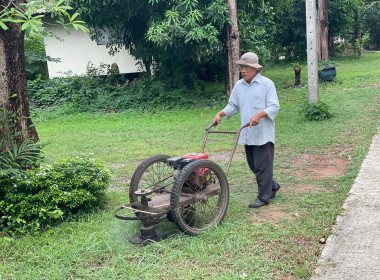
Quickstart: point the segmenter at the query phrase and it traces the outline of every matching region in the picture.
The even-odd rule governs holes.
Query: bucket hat
[[[239,65],[243,65],[252,67],[257,69],[260,70],[264,67],[263,66],[259,64],[259,60],[257,55],[256,54],[251,52],[246,52],[248,53],[243,54],[241,58],[241,59],[236,61],[235,64]]]

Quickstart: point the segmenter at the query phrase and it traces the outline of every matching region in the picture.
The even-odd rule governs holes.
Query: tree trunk
[[[359,12],[357,9],[355,12],[355,23],[356,21],[354,32],[355,36],[354,37],[354,42],[353,42],[355,53],[357,54],[357,58],[360,58],[361,56],[362,42],[362,38],[361,31],[359,23],[360,21]]]
[[[318,14],[319,18],[318,22],[319,36],[319,60],[327,61],[329,59],[328,44],[328,0],[318,0]]]
[[[330,33],[328,39],[328,47],[329,55],[334,55],[335,51],[334,40],[334,34]]]
[[[2,113],[0,116],[0,123],[1,125],[0,136],[7,146],[13,137],[15,142],[18,146],[24,141],[26,137],[36,142],[39,140],[37,132],[31,120],[30,115],[25,67],[24,46],[24,32],[21,31],[21,24],[11,23],[6,25],[10,28],[7,30],[0,29],[0,109]],[[0,5],[4,5],[6,1],[0,0]],[[13,113],[15,114],[14,119],[8,116]],[[24,1],[17,0],[16,5]]]
[[[239,31],[238,28],[237,15],[236,0],[225,0],[228,5],[230,15],[231,25],[226,24],[225,30],[226,34],[224,42],[225,65],[227,67],[225,83],[227,94],[230,94],[234,86],[239,79],[239,70],[235,63],[240,57]]]
[[[295,86],[300,86],[301,84],[301,72],[302,68],[298,66],[294,68],[295,74]]]

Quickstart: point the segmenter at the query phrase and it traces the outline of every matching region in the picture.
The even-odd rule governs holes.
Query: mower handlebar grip
[[[205,128],[206,132],[207,131],[211,129],[211,127],[219,125],[218,124],[217,120],[216,122],[215,120],[212,124]]]
[[[244,124],[241,128],[242,129],[247,127],[251,124],[249,123]]]

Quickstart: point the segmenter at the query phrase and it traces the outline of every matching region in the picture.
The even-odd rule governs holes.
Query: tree
[[[318,22],[319,40],[318,44],[319,46],[318,51],[319,60],[327,61],[329,59],[328,46],[328,28],[329,24],[328,19],[328,0],[318,0]]]
[[[355,34],[352,32],[356,29],[355,25],[359,24],[355,20],[355,16],[360,9],[363,2],[362,0],[337,0],[331,1],[328,2],[328,16],[329,20],[328,37],[328,51],[330,56],[334,55],[335,49],[334,40],[337,38],[347,41],[347,42],[354,41]]]
[[[288,60],[299,61],[306,58],[306,21],[305,0],[289,0],[287,1],[281,1],[276,8],[274,19],[276,26],[276,31],[274,39],[274,49],[273,53],[275,53],[276,57],[281,56],[285,56]]]
[[[371,48],[373,50],[380,50],[380,20],[379,22],[380,16],[380,2],[378,1],[370,1],[366,6],[363,11],[363,19],[364,25],[363,23],[365,30],[369,33]]]
[[[264,67],[267,60],[271,59],[271,52],[274,48],[276,27],[274,21],[275,13],[278,12],[276,3],[270,3],[273,1],[263,1],[250,0],[246,1],[238,1],[238,13],[240,37],[240,43],[241,51],[245,52],[249,51],[257,54],[261,63]],[[274,52],[272,56],[276,56]],[[271,6],[275,4],[275,7]]]
[[[227,93],[230,94],[234,86],[239,79],[239,71],[234,62],[240,58],[240,38],[239,34],[237,13],[236,0],[226,0],[228,5],[229,11],[230,24],[226,24],[226,36],[224,45],[225,55],[225,60],[227,69],[226,73],[226,77],[225,81]]]
[[[71,1],[73,7],[78,8],[83,18],[90,27],[92,36],[96,37],[106,27],[110,32],[108,47],[113,51],[119,48],[126,48],[136,59],[140,59],[148,71],[153,66],[156,76],[164,78],[167,83],[171,79],[177,84],[193,83],[191,77],[195,77],[195,68],[199,62],[204,60],[210,53],[220,52],[222,47],[222,36],[221,32],[228,19],[228,7],[224,0],[180,0],[176,1],[156,0],[143,1],[139,0],[106,0],[102,1],[82,0]]]
[[[3,149],[14,145],[20,146],[26,138],[36,142],[39,140],[37,132],[30,117],[25,68],[24,45],[24,37],[25,33],[32,29],[38,32],[38,27],[42,25],[42,21],[43,15],[37,13],[38,10],[42,9],[46,12],[59,17],[58,23],[61,24],[68,30],[68,26],[71,25],[78,29],[86,30],[81,21],[76,20],[78,14],[69,15],[68,11],[71,7],[63,5],[64,0],[53,0],[46,4],[40,0],[33,1],[15,0],[0,0],[0,124],[1,128],[0,133],[0,147]]]

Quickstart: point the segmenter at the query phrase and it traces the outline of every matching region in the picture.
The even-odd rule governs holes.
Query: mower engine
[[[207,153],[190,153],[183,156],[175,156],[170,158],[166,161],[168,165],[174,168],[173,175],[174,178],[177,178],[182,169],[187,165],[192,162],[198,160],[206,160],[209,158]],[[206,187],[209,183],[211,179],[211,174],[209,168],[200,168],[195,170],[193,178],[187,182],[191,187],[196,188],[202,188]]]

